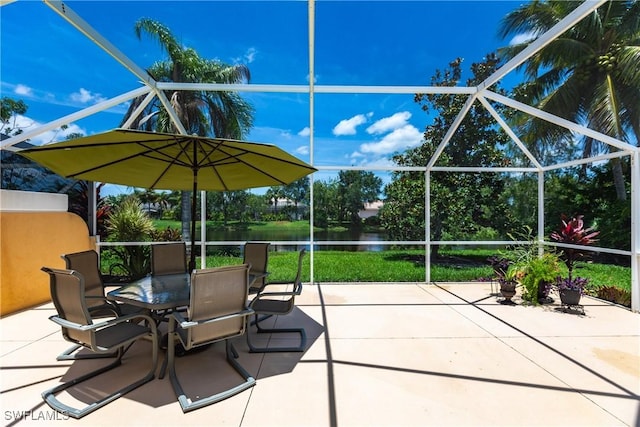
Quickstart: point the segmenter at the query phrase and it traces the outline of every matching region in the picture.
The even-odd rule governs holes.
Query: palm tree
[[[187,132],[195,135],[239,139],[244,139],[253,122],[253,107],[236,93],[232,92],[188,91],[174,91],[166,94]],[[158,42],[169,58],[155,63],[146,70],[156,81],[190,83],[241,83],[250,81],[250,70],[244,65],[229,65],[216,60],[209,60],[201,58],[194,49],[182,46],[168,28],[159,22],[146,18],[136,21],[135,28],[136,35],[140,40],[143,32]],[[178,132],[158,99],[154,99],[132,123],[131,128],[163,132]],[[191,240],[189,225],[191,219],[190,192],[184,190],[182,194],[181,209],[182,233],[185,240]],[[124,124],[142,102],[145,97],[140,97],[133,100],[120,125]]]
[[[602,133],[630,143],[640,143],[640,47],[640,3],[634,0],[614,0],[606,3],[542,49],[523,64],[526,76],[531,80],[519,88],[521,94],[543,110],[558,116],[587,126]],[[583,1],[550,0],[532,2],[522,6],[507,15],[501,25],[500,32],[503,37],[518,34],[528,34],[532,37],[525,42],[500,49],[500,54],[508,59],[513,57],[576,8]],[[539,144],[553,144],[571,139],[569,132],[535,119],[525,124],[528,139]],[[618,200],[626,200],[623,171],[620,158],[612,159],[612,167]],[[599,148],[590,138],[584,138],[582,147],[583,155],[588,156]]]
[[[274,205],[274,215],[277,216],[278,210],[277,208],[279,199],[285,197],[284,188],[281,186],[272,186],[267,190],[265,194],[270,204]]]

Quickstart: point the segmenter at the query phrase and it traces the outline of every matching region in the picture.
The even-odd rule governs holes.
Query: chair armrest
[[[250,308],[245,308],[247,309],[241,311],[226,315],[215,317],[214,318],[197,321],[186,320],[180,313],[176,312],[171,313],[171,315],[175,320],[180,328],[185,329],[204,324],[214,323],[220,321],[229,319],[237,317],[246,317],[254,314],[254,310]]]
[[[114,301],[110,300],[105,296],[97,296],[89,295],[84,297],[86,298],[84,299],[91,300],[98,300],[103,301],[107,304],[111,305],[115,305]]]
[[[301,294],[302,290],[302,286],[296,286],[295,282],[287,281],[282,282],[270,282],[266,284],[262,291],[256,295],[256,299],[265,296],[297,296]],[[290,291],[284,291],[264,292],[272,285],[293,285],[294,289]]]
[[[50,316],[49,319],[55,323],[61,326],[66,328],[73,329],[81,331],[86,331],[94,329],[100,324],[83,325],[64,319],[57,316]]]
[[[299,295],[299,293],[292,291],[287,292],[283,291],[284,292],[263,292],[258,294],[255,298],[256,299],[261,299],[262,297],[283,296],[288,296]]]
[[[117,315],[120,316],[121,312],[117,305],[117,303],[111,300],[110,300],[105,296],[98,296],[88,295],[90,296],[85,296],[85,299],[90,300],[98,300],[103,301],[105,305],[111,306]]]
[[[146,320],[153,330],[156,330],[156,325],[154,320],[150,316],[143,314],[131,314],[100,322],[88,325],[84,325],[69,321],[58,316],[52,316],[48,318],[55,323],[63,327],[83,331],[97,330],[117,324],[129,321],[138,318]]]

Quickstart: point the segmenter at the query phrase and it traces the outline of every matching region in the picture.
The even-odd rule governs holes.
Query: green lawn
[[[318,282],[421,282],[425,280],[424,254],[423,250],[388,250],[380,252],[368,252],[324,251],[314,252],[314,279]],[[492,276],[492,270],[486,261],[489,256],[497,254],[495,249],[457,249],[441,248],[441,260],[431,264],[431,281],[465,281],[486,280]],[[578,265],[576,273],[590,279],[589,289],[593,290],[603,286],[611,286],[628,291],[632,288],[630,268],[612,265],[583,263]],[[271,281],[289,280],[295,276],[297,261],[295,252],[279,252],[271,251],[269,265]],[[252,228],[259,228],[265,230],[299,229],[306,230],[309,222],[304,221],[284,222],[260,222],[248,224]],[[215,266],[239,263],[242,258],[231,256],[212,255],[207,257],[208,266]],[[179,221],[155,220],[156,228],[161,229],[169,227],[180,229]],[[303,272],[303,281],[310,281],[309,255],[307,255]],[[210,221],[208,227],[221,226]]]
[[[318,282],[420,282],[425,280],[425,270],[422,251],[417,250],[407,251],[396,251],[391,250],[380,252],[318,251],[314,253],[314,279]],[[456,252],[455,257],[446,256],[446,262],[431,264],[431,281],[456,282],[487,280],[492,276],[492,269],[488,264],[480,265],[477,251],[472,251],[471,259],[465,259],[462,253]],[[589,289],[593,289],[603,286],[613,286],[630,291],[631,285],[630,268],[603,264],[583,264],[578,266],[577,273],[590,279]],[[296,275],[296,252],[270,252],[269,267],[271,280],[288,280]],[[225,256],[207,256],[208,266],[228,265],[241,262],[241,258]],[[309,254],[305,259],[303,274],[303,281],[310,281]]]

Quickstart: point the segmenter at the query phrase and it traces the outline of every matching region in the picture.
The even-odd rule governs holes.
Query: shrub
[[[612,286],[604,286],[597,289],[597,297],[601,299],[619,304],[627,307],[631,307],[631,294],[628,290],[619,288]]]
[[[109,241],[130,242],[140,242],[149,241],[155,228],[152,221],[142,209],[140,202],[134,197],[128,197],[112,210],[107,220],[107,228],[109,232]],[[148,246],[136,245],[132,246],[115,246],[111,249],[119,260],[111,265],[111,269],[118,269],[124,272],[129,279],[135,280],[144,276],[150,271],[150,250]]]
[[[169,227],[165,228],[167,229],[161,230],[155,230],[155,229],[151,231],[150,235],[153,241],[182,241],[182,235],[179,229]]]

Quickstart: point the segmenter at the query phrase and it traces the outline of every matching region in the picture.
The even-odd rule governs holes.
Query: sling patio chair
[[[170,315],[169,326],[168,360],[169,374],[175,394],[184,412],[195,410],[235,395],[255,385],[256,381],[237,361],[238,353],[229,339],[242,335],[246,332],[247,318],[254,312],[247,307],[249,265],[244,264],[196,270],[191,273],[191,281],[190,304],[185,318],[181,312],[175,312]],[[220,392],[195,399],[188,397],[179,381],[175,364],[175,345],[179,342],[187,350],[217,342],[225,340],[227,362],[244,378],[244,382]],[[185,357],[190,357],[188,352]]]
[[[78,252],[60,255],[66,264],[66,269],[73,270],[82,275],[84,282],[84,291],[87,307],[93,319],[112,317],[133,314],[148,314],[147,310],[133,305],[117,303],[107,299],[105,293],[105,286],[99,265],[99,257],[97,252],[93,250],[87,250]],[[71,347],[59,355],[57,360],[75,360],[83,358],[94,358],[113,357],[117,354],[77,354],[76,352],[80,346],[76,345]]]
[[[126,315],[100,321],[95,323],[90,313],[85,296],[85,285],[83,276],[75,271],[43,267],[42,270],[50,276],[51,297],[58,314],[48,318],[60,326],[64,340],[72,342],[83,348],[99,354],[117,353],[117,358],[109,364],[61,384],[42,393],[43,400],[55,410],[78,419],[102,407],[134,389],[154,379],[158,358],[158,337],[156,325],[148,315],[142,314]],[[122,364],[123,354],[139,339],[151,340],[152,359],[149,371],[141,378],[129,383],[125,386],[80,408],[73,407],[60,401],[56,395],[61,392],[108,371]]]
[[[151,275],[164,275],[186,273],[188,272],[187,264],[186,247],[185,242],[172,242],[168,243],[155,244],[151,246]]]
[[[257,294],[263,289],[266,284],[268,257],[270,243],[266,242],[247,242],[244,246],[244,256],[243,263],[251,265],[251,272],[260,276],[250,284],[249,290],[249,294]]]
[[[251,332],[247,331],[247,342],[251,352],[301,352],[305,350],[306,346],[306,333],[304,328],[264,328],[260,326],[260,322],[271,316],[279,316],[288,314],[295,308],[295,297],[301,294],[302,290],[302,265],[306,250],[303,249],[299,251],[297,273],[293,282],[269,282],[257,296],[251,301],[250,306],[254,311],[255,319],[252,325],[255,325],[259,334],[266,333],[297,333],[300,337],[300,345],[296,347],[256,347],[251,341]],[[273,286],[278,288],[278,291],[272,291],[268,290]],[[290,286],[291,290],[279,290],[286,286]]]
[[[171,242],[167,243],[155,244],[151,246],[151,275],[156,276],[179,274],[184,274],[188,273],[186,248],[186,242]],[[179,307],[172,310],[165,310],[165,312],[157,316],[157,321],[163,321],[167,320],[167,315],[172,311],[185,311],[187,307]]]
[[[85,287],[85,293],[87,300],[87,305],[93,318],[104,317],[113,317],[114,308],[118,314],[122,314],[121,307],[117,307],[114,302],[107,300],[105,293],[105,288],[103,278],[100,271],[98,253],[93,250],[87,250],[84,251],[60,255],[65,262],[66,269],[73,270],[79,273],[84,277]]]

